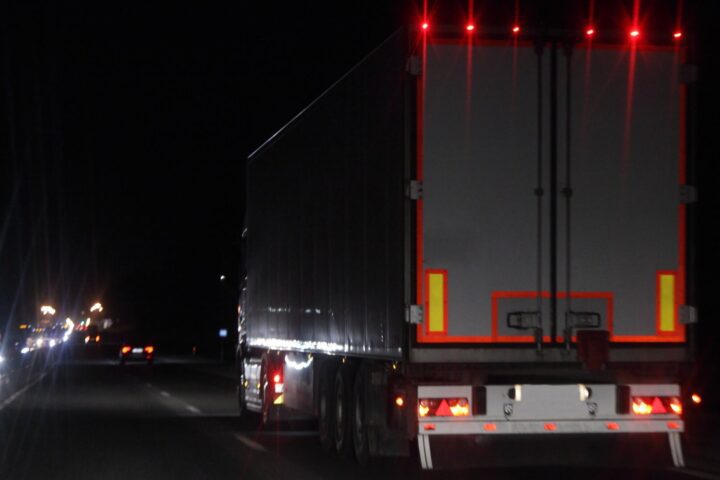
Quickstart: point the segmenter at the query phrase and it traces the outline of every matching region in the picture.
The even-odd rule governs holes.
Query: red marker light
[[[421,26],[422,30],[428,30],[429,28],[429,24],[426,22],[422,23]]]
[[[609,430],[616,431],[620,429],[620,427],[618,423],[613,422],[609,422],[606,424],[606,428]]]
[[[472,32],[475,28],[476,27],[472,24],[468,24],[466,27],[466,29],[468,32]]]
[[[595,31],[593,27],[588,27],[585,32],[586,36],[591,37],[595,34]]]
[[[404,405],[404,398],[401,396],[397,396],[395,399],[395,405],[399,407],[403,407]]]
[[[436,428],[435,424],[432,424],[428,423],[430,424],[425,424],[423,428],[424,428],[425,431],[434,431]]]
[[[683,35],[684,34],[680,31],[676,31],[673,33],[673,37],[676,39],[680,39]]]
[[[557,425],[554,423],[545,423],[544,425],[544,429],[547,431],[556,431],[557,429]]]
[[[488,423],[484,425],[483,428],[486,431],[497,431],[497,427],[495,423]]]
[[[512,28],[512,32],[515,34],[519,34],[520,30],[520,27],[517,25],[516,25]]]

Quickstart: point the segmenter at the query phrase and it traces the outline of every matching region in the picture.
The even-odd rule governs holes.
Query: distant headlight
[[[5,359],[1,354],[0,356],[0,364],[4,362],[5,360]]]

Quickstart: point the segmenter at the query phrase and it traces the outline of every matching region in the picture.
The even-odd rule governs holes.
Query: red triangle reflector
[[[667,413],[667,411],[659,397],[655,397],[652,403],[652,413],[655,414],[662,414]]]
[[[452,414],[446,401],[446,400],[443,399],[435,413],[435,416],[452,416]]]

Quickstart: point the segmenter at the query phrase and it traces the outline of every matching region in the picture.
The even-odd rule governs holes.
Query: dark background
[[[7,328],[36,318],[39,304],[52,303],[62,314],[74,315],[99,298],[106,307],[107,316],[132,324],[166,343],[185,348],[195,344],[211,352],[219,326],[232,330],[237,292],[244,195],[244,158],[397,27],[407,15],[409,1],[346,2],[321,0],[310,2],[91,2],[87,0],[47,1],[32,0],[1,3],[0,124],[0,326]],[[714,230],[720,196],[716,193],[718,146],[716,127],[718,85],[715,23],[720,20],[717,2],[685,1],[681,11],[688,41],[695,44],[700,67],[697,153],[699,186],[696,301],[700,308],[700,355],[705,383],[716,377],[715,344],[720,329],[715,319],[720,266],[713,255],[720,236]],[[580,28],[586,20],[589,1],[520,1],[518,10],[523,23]],[[650,29],[671,30],[677,15],[677,1],[642,1],[641,14]],[[602,1],[595,6],[598,28],[621,28],[632,14],[633,1]],[[479,23],[510,24],[514,18],[513,1],[475,1]],[[468,2],[435,2],[435,18],[460,24]]]

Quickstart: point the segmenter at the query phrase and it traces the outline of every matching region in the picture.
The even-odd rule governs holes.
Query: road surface
[[[144,479],[338,479],[403,479],[421,477],[414,462],[408,459],[378,461],[367,468],[360,468],[353,461],[322,452],[311,422],[298,422],[278,428],[260,429],[253,421],[241,420],[236,413],[234,383],[214,365],[159,356],[153,366],[133,364],[122,367],[110,358],[87,358],[65,355],[31,378],[12,395],[7,394],[0,401],[0,479],[90,479],[113,480]],[[720,478],[689,471],[682,472],[666,469],[533,468],[529,469],[479,469],[451,472],[452,479],[475,478],[568,478],[598,479],[619,478],[652,479]],[[448,478],[448,472],[432,474],[429,478]]]

